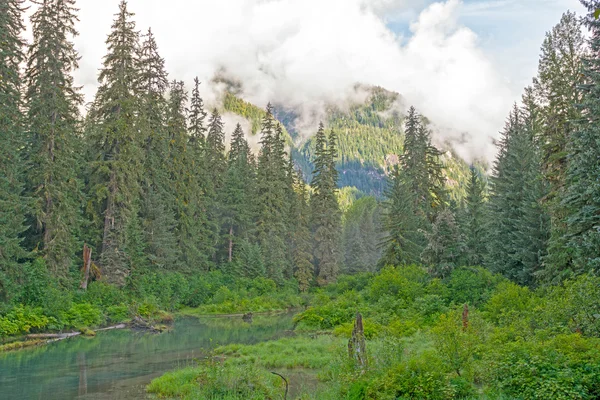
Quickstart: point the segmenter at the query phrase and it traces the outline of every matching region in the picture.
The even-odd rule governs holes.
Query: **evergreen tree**
[[[19,271],[18,261],[25,256],[25,252],[21,245],[20,234],[25,231],[25,199],[23,198],[25,165],[21,151],[24,145],[23,140],[23,127],[24,119],[21,111],[23,104],[21,93],[22,82],[19,67],[25,58],[22,50],[24,43],[21,37],[24,27],[22,18],[24,9],[22,0],[1,0],[0,5],[0,82],[0,300],[6,300],[11,294],[12,289],[18,281]]]
[[[192,91],[191,101],[189,113],[189,126],[190,142],[194,143],[196,147],[202,149],[204,145],[206,129],[204,125],[204,121],[207,115],[206,111],[204,109],[203,99],[201,98],[199,89],[200,83],[197,76],[194,80],[194,87]]]
[[[542,168],[544,177],[549,185],[549,192],[544,202],[551,218],[551,235],[548,247],[548,255],[544,261],[545,267],[543,279],[551,281],[560,276],[561,272],[570,269],[572,254],[572,249],[566,238],[566,220],[569,212],[563,205],[568,146],[577,120],[580,116],[580,110],[576,107],[581,101],[581,92],[576,89],[581,80],[581,59],[585,51],[585,41],[579,18],[572,11],[562,15],[561,20],[546,36],[542,46],[536,88],[542,104],[541,115],[543,119],[543,126],[540,132],[541,136]]]
[[[232,263],[233,259],[234,246],[237,240],[236,238],[243,239],[247,239],[253,220],[252,205],[255,174],[251,159],[250,149],[244,135],[241,125],[237,124],[231,140],[231,147],[228,156],[228,166],[224,188],[223,205],[224,211],[223,224],[225,229],[227,253],[227,261]]]
[[[140,112],[138,118],[138,125],[143,133],[144,147],[144,172],[141,177],[141,185],[142,197],[140,218],[143,226],[145,252],[149,267],[162,269],[174,267],[178,261],[177,240],[175,236],[176,223],[174,211],[175,195],[174,188],[172,184],[170,165],[170,143],[171,139],[167,119],[169,109],[165,96],[169,84],[163,58],[158,54],[158,47],[154,36],[149,29],[139,50],[138,60],[139,72],[138,76],[137,89]]]
[[[261,132],[261,150],[258,158],[257,175],[257,199],[258,208],[257,213],[256,236],[261,247],[264,259],[267,276],[277,282],[282,282],[289,261],[287,247],[286,206],[285,202],[287,190],[285,143],[280,125],[276,125],[272,112],[272,107],[269,103],[267,107],[267,112],[263,120]]]
[[[81,184],[77,175],[80,163],[78,157],[80,124],[78,107],[82,104],[83,98],[75,86],[72,74],[78,67],[79,58],[71,39],[78,34],[75,28],[77,10],[74,0],[44,0],[31,18],[33,35],[33,42],[29,49],[27,67],[25,76],[27,87],[26,93],[28,134],[27,155],[30,168],[27,175],[28,189],[34,200],[30,238],[34,246],[42,245],[42,253],[53,276],[67,279],[73,256],[79,247],[77,235],[80,226]]]
[[[104,276],[110,282],[122,285],[130,272],[131,261],[129,253],[124,250],[132,246],[128,232],[139,231],[134,225],[140,222],[135,216],[139,209],[140,187],[140,173],[143,161],[143,138],[138,128],[138,114],[137,87],[140,71],[136,55],[138,44],[138,34],[131,19],[133,14],[127,11],[127,3],[123,0],[107,40],[108,49],[99,78],[100,85],[88,118],[90,147],[95,154],[92,163],[92,176],[90,180],[90,192],[93,197],[96,208],[93,218],[101,228],[100,251],[101,263],[104,267]]]
[[[432,275],[442,278],[447,277],[457,265],[459,258],[463,251],[462,246],[463,240],[453,214],[449,207],[437,214],[430,233],[429,231],[425,235],[428,243],[423,252],[422,257],[425,263],[429,265]]]
[[[596,9],[600,8],[600,1],[594,0],[581,0],[582,4],[589,10],[589,14],[585,17],[584,22],[591,32],[590,40],[590,53],[584,57],[582,71],[584,83],[580,87],[582,98],[580,110],[582,116],[577,122],[577,129],[572,133],[567,157],[569,161],[567,170],[565,196],[562,204],[569,210],[567,221],[567,237],[569,245],[573,248],[573,265],[570,269],[563,272],[560,277],[575,273],[596,272],[600,269],[600,183],[598,179],[600,175],[600,164],[597,159],[600,152],[600,144],[598,140],[600,133],[600,56],[600,22],[594,15]]]
[[[311,242],[311,238],[309,226],[310,220],[310,210],[308,202],[308,195],[307,186],[299,173],[294,173],[294,189],[293,193],[295,197],[291,202],[290,206],[291,208],[290,213],[293,222],[290,229],[291,237],[291,248],[293,268],[293,274],[297,281],[301,292],[306,292],[310,287],[314,279],[314,266],[312,262]]]
[[[521,284],[533,284],[535,276],[541,269],[541,258],[544,254],[547,225],[545,215],[540,205],[540,199],[544,195],[540,172],[540,153],[536,144],[536,134],[539,130],[539,121],[535,104],[528,89],[524,98],[525,108],[520,110],[516,105],[509,118],[502,139],[492,179],[492,193],[489,203],[489,228],[487,266],[495,272],[500,273]]]
[[[208,214],[208,207],[210,200],[207,194],[210,188],[207,168],[205,164],[205,137],[206,129],[204,122],[207,114],[199,91],[200,81],[195,77],[190,106],[188,114],[188,132],[189,136],[186,154],[187,160],[190,198],[186,217],[189,221],[188,234],[189,239],[194,241],[187,250],[186,261],[189,267],[199,267],[206,270],[210,267],[214,250],[213,233]]]
[[[221,230],[223,227],[223,209],[222,205],[227,163],[225,151],[225,136],[222,119],[216,107],[211,114],[209,121],[208,128],[203,154],[203,164],[206,168],[206,187],[208,220],[210,225],[211,237],[210,241],[211,245],[210,254],[211,258],[214,263],[218,262],[218,247],[221,243]]]
[[[379,226],[378,215],[379,207],[377,201],[374,197],[364,197],[355,201],[344,216],[343,238],[344,256],[344,260],[345,273],[373,272],[381,256],[381,253],[378,247],[381,239],[380,235],[381,227]]]
[[[397,166],[392,173],[388,187],[385,193],[386,201],[384,205],[384,221],[383,225],[386,235],[381,244],[383,255],[379,262],[380,267],[408,265],[420,262],[421,253],[424,247],[424,238],[422,228],[426,223],[425,216],[417,210],[416,196],[410,184],[406,182],[405,176],[400,174],[400,168]]]
[[[322,123],[317,133],[313,177],[311,185],[314,192],[311,202],[312,225],[314,248],[314,258],[317,274],[317,283],[322,286],[333,282],[337,279],[341,258],[340,250],[341,244],[341,213],[336,196],[338,175],[336,168],[337,150],[337,136],[333,130],[327,138]]]
[[[464,214],[462,224],[464,229],[462,229],[465,241],[465,259],[466,265],[473,266],[479,266],[483,265],[486,248],[485,227],[485,181],[475,167],[471,165],[470,170],[471,174],[467,189],[467,196],[465,200]]]

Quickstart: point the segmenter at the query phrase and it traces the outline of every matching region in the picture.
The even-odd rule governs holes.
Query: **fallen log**
[[[119,324],[117,325],[108,327],[99,329],[96,329],[96,332],[103,331],[105,331],[117,329],[123,329],[127,328],[127,325],[125,324]]]

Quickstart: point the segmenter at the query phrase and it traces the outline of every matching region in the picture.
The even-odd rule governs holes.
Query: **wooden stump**
[[[351,337],[348,344],[349,357],[354,361],[357,366],[364,371],[366,369],[367,365],[366,339],[365,338],[363,322],[362,316],[359,312],[357,314],[355,322]]]

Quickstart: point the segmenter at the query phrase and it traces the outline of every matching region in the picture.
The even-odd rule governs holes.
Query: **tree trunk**
[[[83,254],[84,270],[84,276],[80,286],[81,289],[86,290],[88,285],[92,260],[91,259],[92,253],[92,249],[87,246],[87,244],[84,244]]]
[[[367,366],[366,343],[362,315],[358,312],[356,318],[352,334],[352,336],[348,343],[348,349],[350,358],[355,361],[356,365],[364,372]]]
[[[231,226],[229,232],[229,239],[228,258],[228,262],[231,263],[232,261],[233,243],[233,226]]]

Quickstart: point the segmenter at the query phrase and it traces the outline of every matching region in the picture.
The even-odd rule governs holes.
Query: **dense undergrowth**
[[[283,385],[268,372],[279,371],[292,377],[297,369],[310,369],[318,383],[307,390],[295,390],[294,399],[383,399],[600,399],[600,277],[584,276],[559,286],[534,289],[519,286],[482,268],[458,268],[445,279],[433,279],[423,268],[413,267],[387,268],[378,273],[341,277],[337,283],[314,293],[313,306],[295,316],[295,336],[250,346],[234,345],[216,348],[213,361],[170,373],[153,381],[148,390],[159,397],[198,399],[278,399],[283,397]],[[369,364],[365,370],[358,368],[348,356],[346,343],[356,312],[364,314]],[[225,394],[215,392],[217,387],[234,388]],[[249,387],[257,388],[249,398],[244,391]],[[291,380],[291,387],[303,386],[304,382]],[[469,311],[465,317],[465,303]]]
[[[193,314],[213,314],[283,310],[307,304],[309,298],[298,294],[297,285],[291,284],[279,288],[272,280],[264,278],[250,279],[229,277],[219,271],[188,277],[178,273],[144,274],[131,281],[136,283],[123,289],[99,281],[90,283],[86,291],[76,289],[70,290],[60,289],[49,276],[42,260],[37,260],[29,266],[26,280],[22,286],[21,294],[11,303],[0,303],[0,341],[31,333],[89,328],[123,322],[137,316],[158,321],[169,318],[167,312],[179,311],[184,308],[193,308]]]

